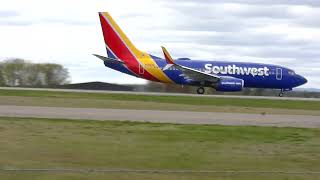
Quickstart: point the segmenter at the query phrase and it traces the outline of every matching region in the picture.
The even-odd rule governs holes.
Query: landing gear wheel
[[[279,94],[279,97],[283,97],[284,93],[284,90],[282,88]]]
[[[197,89],[197,93],[200,94],[204,94],[205,90],[203,87],[200,87]]]

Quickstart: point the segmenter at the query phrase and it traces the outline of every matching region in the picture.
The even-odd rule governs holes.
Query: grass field
[[[250,99],[228,98],[202,97],[174,96],[135,95],[127,94],[113,94],[91,93],[62,92],[22,90],[0,90],[0,104],[5,105],[21,105],[44,106],[73,107],[109,108],[128,109],[146,109],[169,110],[202,111],[209,112],[213,111],[218,112],[232,112],[255,113],[292,114],[299,114],[320,115],[320,101],[300,101],[284,100]]]
[[[100,169],[109,168],[147,169],[194,170],[213,170],[222,171],[226,170],[245,171],[320,171],[320,129],[286,128],[217,126],[201,125],[183,125],[102,121],[75,121],[51,119],[13,118],[1,117],[0,122],[0,168],[96,168]],[[164,173],[160,174],[154,173],[29,173],[10,173],[0,171],[0,179],[16,180],[21,179],[39,179],[43,180],[56,179],[147,179],[227,179],[320,179],[318,175],[302,174],[295,175],[289,174],[181,174]]]

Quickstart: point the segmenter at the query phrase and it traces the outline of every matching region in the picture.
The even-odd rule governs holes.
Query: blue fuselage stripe
[[[176,60],[175,63],[207,73],[215,74],[219,76],[226,76],[238,78],[244,80],[244,87],[261,88],[289,89],[298,86],[295,81],[289,73],[290,69],[286,68],[286,67],[268,64],[253,63],[239,62],[215,61],[188,60]],[[165,71],[163,71],[167,77],[169,77],[174,83],[184,85],[193,85],[193,83],[183,77],[183,75],[181,71],[172,68]],[[114,64],[105,62],[106,66],[121,72],[131,75],[136,76],[124,66],[120,64]],[[161,68],[165,67],[167,64],[165,60],[152,55],[150,55],[157,65]]]

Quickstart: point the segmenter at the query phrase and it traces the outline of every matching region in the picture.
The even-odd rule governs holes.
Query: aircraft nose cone
[[[303,84],[305,84],[309,81],[304,77],[301,77],[303,78]]]
[[[302,85],[308,82],[306,78],[300,75],[297,75],[297,81],[298,85]]]

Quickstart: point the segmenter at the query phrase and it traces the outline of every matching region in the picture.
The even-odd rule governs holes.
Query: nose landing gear
[[[289,88],[287,89],[281,89],[279,95],[279,97],[283,97],[284,93],[284,92],[289,91],[293,90],[291,89],[293,88]]]
[[[281,97],[283,97],[284,93],[284,90],[282,88],[278,96]]]
[[[203,87],[200,87],[197,89],[197,93],[200,94],[204,94],[205,90]]]

